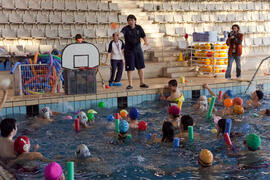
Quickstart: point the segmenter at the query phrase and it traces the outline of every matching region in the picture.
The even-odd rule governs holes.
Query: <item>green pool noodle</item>
[[[207,119],[210,119],[212,115],[212,113],[214,106],[216,98],[217,97],[213,96],[212,97],[210,105],[207,116]]]
[[[189,140],[193,140],[194,139],[193,132],[193,126],[188,126],[188,136]]]
[[[118,133],[120,132],[119,127],[120,120],[118,119],[116,119],[115,122],[115,132]]]
[[[126,138],[127,140],[131,140],[132,139],[132,135],[131,134],[127,134]]]
[[[74,162],[67,162],[67,180],[74,180]]]

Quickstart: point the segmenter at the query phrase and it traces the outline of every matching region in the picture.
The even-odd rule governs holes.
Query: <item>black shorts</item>
[[[141,69],[145,68],[144,59],[143,51],[142,51],[141,47],[138,47],[138,48],[131,50],[126,50],[124,51],[125,61],[125,67],[126,71],[134,71],[136,67],[137,70]]]

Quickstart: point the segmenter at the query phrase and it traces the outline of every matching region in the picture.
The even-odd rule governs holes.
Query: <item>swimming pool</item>
[[[81,130],[78,134],[72,127],[73,120],[65,120],[65,115],[70,115],[74,116],[74,113],[68,113],[64,115],[57,115],[53,123],[40,126],[30,126],[29,120],[25,120],[22,116],[16,116],[19,122],[18,129],[19,127],[18,135],[26,135],[30,137],[31,145],[38,144],[42,147],[38,150],[46,157],[52,159],[56,158],[65,171],[65,163],[74,156],[77,145],[82,144],[86,144],[89,148],[93,157],[98,157],[101,162],[75,161],[75,179],[85,180],[88,179],[232,179],[249,179],[255,177],[258,179],[270,179],[269,168],[267,164],[270,162],[270,135],[268,134],[270,127],[270,117],[258,118],[254,118],[253,114],[256,110],[247,110],[242,117],[236,117],[237,121],[233,123],[232,131],[240,131],[243,126],[248,123],[251,127],[243,132],[245,135],[232,142],[238,149],[243,147],[243,141],[246,135],[253,132],[259,134],[262,140],[261,150],[251,156],[235,157],[227,155],[227,148],[223,138],[217,139],[215,134],[210,132],[213,127],[212,123],[206,119],[206,114],[198,114],[192,107],[194,101],[188,100],[183,105],[182,114],[190,114],[195,121],[194,131],[203,136],[200,140],[196,139],[192,142],[180,143],[180,149],[173,149],[172,144],[147,144],[147,133],[155,133],[161,137],[161,129],[163,120],[167,118],[166,109],[163,103],[143,102],[141,105],[137,106],[140,111],[141,115],[139,119],[148,122],[148,127],[147,131],[134,135],[131,144],[119,144],[111,143],[114,138],[106,134],[114,131],[106,119],[109,114],[113,114],[120,110],[114,109],[95,109],[99,112],[95,120],[95,124],[93,128]],[[203,147],[211,150],[214,156],[214,168],[209,168],[200,169],[197,160],[198,154]],[[39,162],[35,163],[38,167],[39,171],[32,173],[21,173],[17,172],[19,179],[41,179],[43,176],[43,169],[47,164]],[[249,164],[251,168],[239,168],[243,165]],[[262,108],[268,107],[266,103]]]

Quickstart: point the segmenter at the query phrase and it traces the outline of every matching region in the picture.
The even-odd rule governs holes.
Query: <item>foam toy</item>
[[[221,71],[224,73],[227,71],[224,69]]]
[[[228,133],[229,136],[230,134],[232,122],[232,120],[230,119],[226,119],[225,127],[225,131],[223,132]]]
[[[200,47],[198,43],[197,42],[194,46],[194,49],[199,49],[199,47]],[[196,53],[196,52],[195,51],[195,53]]]
[[[181,76],[183,77],[180,77],[180,83],[183,84],[185,83],[185,77]]]
[[[209,59],[205,59],[204,64],[209,65],[211,64],[211,60]]]
[[[109,85],[105,85],[105,88],[108,89],[110,88]]]
[[[147,128],[147,123],[144,121],[140,121],[138,124],[138,130],[141,131],[145,131]]]
[[[230,138],[228,134],[229,133],[224,133],[224,138],[227,145],[232,146],[232,143]]]
[[[153,134],[149,133],[147,135],[147,140],[151,140],[152,135]]]
[[[101,108],[105,108],[105,103],[102,101],[98,103],[98,107]]]
[[[218,50],[221,49],[221,45],[217,43],[217,45],[216,43],[214,48]]]
[[[121,118],[121,117],[119,113],[116,113],[114,117],[116,119],[120,120]]]
[[[240,105],[234,105],[233,108],[233,113],[236,115],[240,115],[244,114],[244,108]]]
[[[199,47],[199,49],[204,50],[205,48],[204,44],[200,44]]]
[[[119,127],[120,121],[119,119],[115,119],[115,132],[117,133],[121,132],[120,131]]]
[[[174,148],[178,148],[180,145],[180,138],[174,138],[173,148],[174,146]]]
[[[226,43],[224,43],[221,47],[221,49],[228,49],[228,47]]]
[[[76,118],[75,121],[75,128],[76,132],[79,132],[80,128],[80,123],[78,118]]]
[[[228,98],[224,100],[224,106],[228,108],[229,107],[231,107],[233,103],[231,99],[229,98]]]
[[[253,116],[255,118],[259,116],[257,113],[254,113]]]
[[[205,44],[205,48],[206,50],[210,50],[211,49],[211,45],[209,44]]]
[[[214,106],[216,98],[215,96],[212,96],[211,102],[209,108],[207,116],[208,120],[209,119],[211,118]]]
[[[67,180],[74,180],[74,162],[67,162]]]
[[[109,115],[107,118],[107,122],[108,120],[109,122],[114,120],[114,116],[113,115]]]
[[[219,91],[219,95],[218,98],[220,102],[222,98],[222,90]]]
[[[191,142],[194,138],[193,131],[193,126],[188,126],[188,137]]]
[[[213,51],[209,51],[207,54],[208,57],[213,57],[214,53]]]
[[[61,58],[52,54],[48,52],[47,52],[43,54],[36,53],[34,57],[34,60],[30,59],[25,59],[25,61],[21,62],[16,62],[12,68],[10,73],[13,74],[18,66],[21,65],[30,65],[28,66],[23,66],[21,69],[22,86],[24,94],[42,94],[48,92],[55,93],[56,89],[59,93],[60,91],[60,85],[58,84],[56,88],[56,86],[58,78],[57,77],[59,73],[60,77],[60,81],[64,81],[61,68]],[[43,66],[37,65],[35,64],[41,64],[45,66]]]
[[[126,118],[128,116],[128,112],[125,110],[121,110],[120,113],[120,115],[122,118]]]
[[[188,34],[186,33],[184,37],[185,37],[186,41],[188,38]]]
[[[211,131],[211,133],[215,134],[216,132],[217,134],[217,129],[213,128]]]

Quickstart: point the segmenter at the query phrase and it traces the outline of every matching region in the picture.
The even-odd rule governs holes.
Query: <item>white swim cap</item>
[[[88,148],[85,144],[81,144],[77,147],[76,152],[77,153],[75,153],[77,158],[86,158],[91,156],[91,154]]]
[[[76,117],[78,117],[81,124],[85,124],[88,120],[88,118],[86,114],[82,111],[80,112],[79,112],[78,116]]]
[[[41,109],[40,113],[42,117],[46,119],[50,119],[51,113],[50,108],[49,107],[45,107]]]

